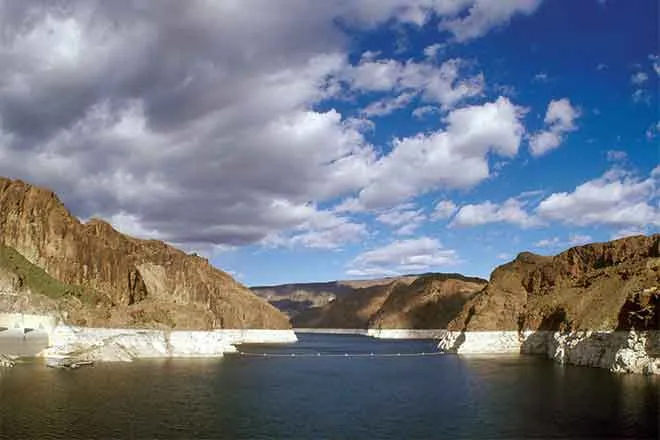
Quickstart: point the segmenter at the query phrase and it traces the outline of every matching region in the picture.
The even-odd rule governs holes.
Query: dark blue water
[[[218,360],[142,361],[131,364],[109,364],[71,371],[48,369],[38,365],[20,365],[12,369],[0,370],[0,439],[45,438],[67,439],[110,438],[339,439],[548,438],[658,438],[658,379],[639,376],[619,376],[600,369],[558,366],[549,361],[532,357],[468,358],[444,355],[419,357],[316,357],[270,358],[234,356]],[[276,353],[409,353],[435,350],[433,342],[384,342],[357,336],[302,335],[299,344],[283,347],[243,347],[247,351]]]

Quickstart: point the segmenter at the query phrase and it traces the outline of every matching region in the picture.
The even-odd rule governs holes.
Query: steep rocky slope
[[[293,318],[294,327],[323,328],[394,328],[423,329],[444,328],[449,320],[454,317],[469,298],[486,284],[485,280],[465,277],[457,274],[425,274],[414,278],[398,279],[383,285],[377,284],[368,287],[358,288],[352,293],[337,299],[322,308],[308,311]]]
[[[241,328],[289,328],[288,320],[276,309],[223,272],[214,268],[203,258],[185,253],[159,241],[137,239],[123,235],[101,220],[92,220],[84,224],[70,214],[53,192],[18,181],[0,178],[0,243],[7,253],[16,252],[26,260],[19,263],[23,270],[5,268],[1,278],[5,280],[5,290],[11,289],[29,302],[54,300],[71,323],[92,326],[175,327],[179,329]],[[35,268],[44,270],[42,281],[36,283],[23,271],[30,266],[33,275]],[[59,283],[61,295],[55,295],[52,286],[38,291],[47,278]]]
[[[462,311],[447,327],[451,330],[479,331],[484,330],[625,330],[634,327],[638,329],[659,329],[658,299],[660,295],[660,233],[652,236],[636,236],[604,243],[595,243],[572,248],[553,257],[547,257],[522,252],[514,261],[496,268],[487,287],[466,304]]]
[[[489,285],[467,302],[458,316],[449,323],[448,329],[441,334],[439,346],[441,350],[462,353],[522,353],[543,354],[560,363],[599,367],[622,373],[660,374],[660,235],[636,236],[605,243],[595,243],[570,249],[553,257],[545,257],[523,252],[512,262],[499,267],[493,272]]]
[[[478,291],[486,285],[486,281],[478,278],[461,277],[455,274],[434,274],[420,277],[404,289],[393,289],[377,313],[370,318],[369,328],[433,329],[446,328],[447,324],[459,313],[466,302]]]

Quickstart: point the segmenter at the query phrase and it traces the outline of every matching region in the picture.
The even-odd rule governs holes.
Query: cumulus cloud
[[[356,193],[385,179],[383,172],[400,158],[380,155],[363,137],[369,121],[350,119],[333,108],[318,109],[330,99],[373,89],[364,80],[383,87],[394,85],[388,94],[417,93],[423,100],[449,108],[482,92],[483,75],[463,76],[463,63],[452,59],[441,64],[380,61],[378,53],[365,56],[355,67],[348,62],[349,39],[343,28],[368,29],[390,21],[422,25],[437,17],[459,41],[479,36],[517,15],[534,12],[529,1],[507,1],[507,6],[487,6],[481,0],[441,1],[287,1],[286,7],[267,0],[236,2],[143,2],[124,0],[109,2],[16,2],[0,0],[0,145],[0,174],[29,180],[55,189],[78,217],[101,216],[127,232],[183,244],[236,246],[281,236],[300,246],[333,247],[367,233],[359,223],[317,207],[324,202]],[[487,175],[486,152],[473,156],[452,155],[453,164],[478,164],[479,172],[468,181],[475,182]],[[437,182],[413,182],[409,196]],[[494,142],[491,151],[511,153],[511,145]]]
[[[536,11],[542,0],[500,0],[496,1],[486,0],[478,0],[471,6],[469,15],[442,20],[440,25],[441,29],[447,30],[453,33],[457,41],[465,41],[483,36],[488,31],[493,28],[508,23],[516,14],[522,14],[529,15]],[[447,2],[446,3],[460,4],[462,2]]]
[[[410,203],[406,203],[380,213],[376,218],[379,222],[392,227],[396,227],[395,233],[399,235],[408,235],[413,233],[427,218],[422,209],[416,209],[415,205]]]
[[[438,112],[439,109],[434,106],[427,105],[419,107],[418,107],[412,111],[412,114],[415,118],[422,119],[434,113]]]
[[[392,98],[385,98],[371,103],[362,110],[362,114],[368,117],[379,116],[384,116],[402,108],[407,107],[415,96],[415,93],[409,92],[405,92]]]
[[[467,227],[478,226],[493,223],[506,223],[516,225],[525,228],[533,227],[539,224],[538,220],[527,212],[525,208],[527,203],[517,198],[510,198],[500,205],[489,201],[477,204],[469,204],[461,207],[450,224],[453,227]]]
[[[391,153],[378,159],[373,168],[369,183],[359,192],[359,201],[367,208],[390,206],[414,196],[439,187],[458,188],[467,188],[473,186],[490,176],[488,158],[491,153],[506,157],[516,156],[524,130],[521,120],[522,109],[514,105],[507,98],[501,97],[496,101],[454,110],[446,118],[448,128],[427,134],[422,134],[394,141]]]
[[[448,110],[460,102],[468,98],[480,95],[484,88],[484,78],[482,73],[463,79],[461,75],[461,70],[466,63],[459,59],[450,59],[438,66],[431,62],[418,63],[413,61],[402,62],[391,59],[362,59],[359,65],[348,69],[346,73],[346,80],[353,89],[366,92],[407,92],[398,96],[406,96],[407,102],[418,93],[424,101],[440,105],[443,109]]]
[[[454,215],[458,209],[454,202],[447,200],[443,200],[436,203],[434,210],[431,216],[432,219],[437,220],[442,220],[447,219]]]
[[[456,264],[460,261],[457,254],[454,250],[443,248],[438,240],[427,237],[421,237],[416,239],[402,240],[395,241],[385,246],[367,251],[357,256],[350,264],[346,274],[353,276],[391,275],[424,271],[433,268]]]
[[[534,246],[540,248],[544,248],[559,247],[561,244],[559,237],[555,237],[557,236],[547,239],[543,239],[538,241],[534,243]]]
[[[658,176],[653,173],[647,179],[642,179],[623,171],[614,169],[599,178],[584,183],[576,187],[574,191],[555,193],[545,199],[538,205],[536,212],[541,218],[582,226],[600,224],[622,227],[660,226],[660,208],[658,208],[657,197]]]
[[[564,134],[576,130],[575,121],[581,114],[580,110],[572,106],[568,98],[564,98],[551,101],[547,109],[544,121],[547,128],[538,132],[531,136],[529,145],[531,154],[536,157],[543,155],[550,151],[559,147],[563,139]]]
[[[572,246],[582,245],[593,241],[591,236],[582,234],[570,234],[567,240],[562,240],[558,237],[554,237],[547,239],[543,239],[536,242],[533,246],[540,248],[550,248],[554,249],[567,247]]]

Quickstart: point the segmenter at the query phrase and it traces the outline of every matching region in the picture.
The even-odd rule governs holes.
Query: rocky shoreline
[[[237,352],[236,345],[247,343],[292,343],[298,341],[293,330],[229,329],[202,331],[187,331],[120,329],[88,328],[64,326],[57,326],[52,334],[50,346],[40,354],[49,366],[64,366],[86,362],[131,362],[138,359],[153,358],[176,358],[221,357],[226,353]]]
[[[514,331],[477,331],[471,332],[443,331],[438,347],[442,351],[466,355],[471,354],[513,354],[517,353],[543,355],[561,364],[567,364],[603,368],[616,373],[630,373],[652,375],[660,375],[660,331],[653,330],[643,331],[584,331],[563,332],[539,331],[518,332]]]
[[[72,367],[99,362],[131,362],[138,359],[155,358],[204,358],[221,357],[227,353],[237,352],[236,344],[283,344],[296,342],[297,338],[293,330],[239,329],[221,329],[205,331],[137,329],[98,328],[80,327],[59,324],[48,333],[48,341],[35,356],[44,359],[47,365],[53,367]],[[15,355],[0,353],[0,366],[13,367]]]

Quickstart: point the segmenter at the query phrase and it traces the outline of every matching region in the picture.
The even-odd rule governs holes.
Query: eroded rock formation
[[[289,323],[285,316],[265,301],[257,297],[227,274],[215,268],[204,258],[187,254],[160,241],[136,239],[120,233],[104,221],[95,219],[83,224],[67,210],[53,192],[15,180],[0,178],[0,245],[17,252],[36,268],[43,269],[45,276],[65,286],[62,291],[43,302],[55,301],[68,320],[73,324],[101,327],[146,327],[188,329],[234,328],[289,328]],[[7,285],[13,283],[13,290],[19,293],[50,296],[51,291],[35,292],[24,277],[5,268],[3,277],[6,289]],[[26,306],[42,300],[33,298],[28,300]]]

